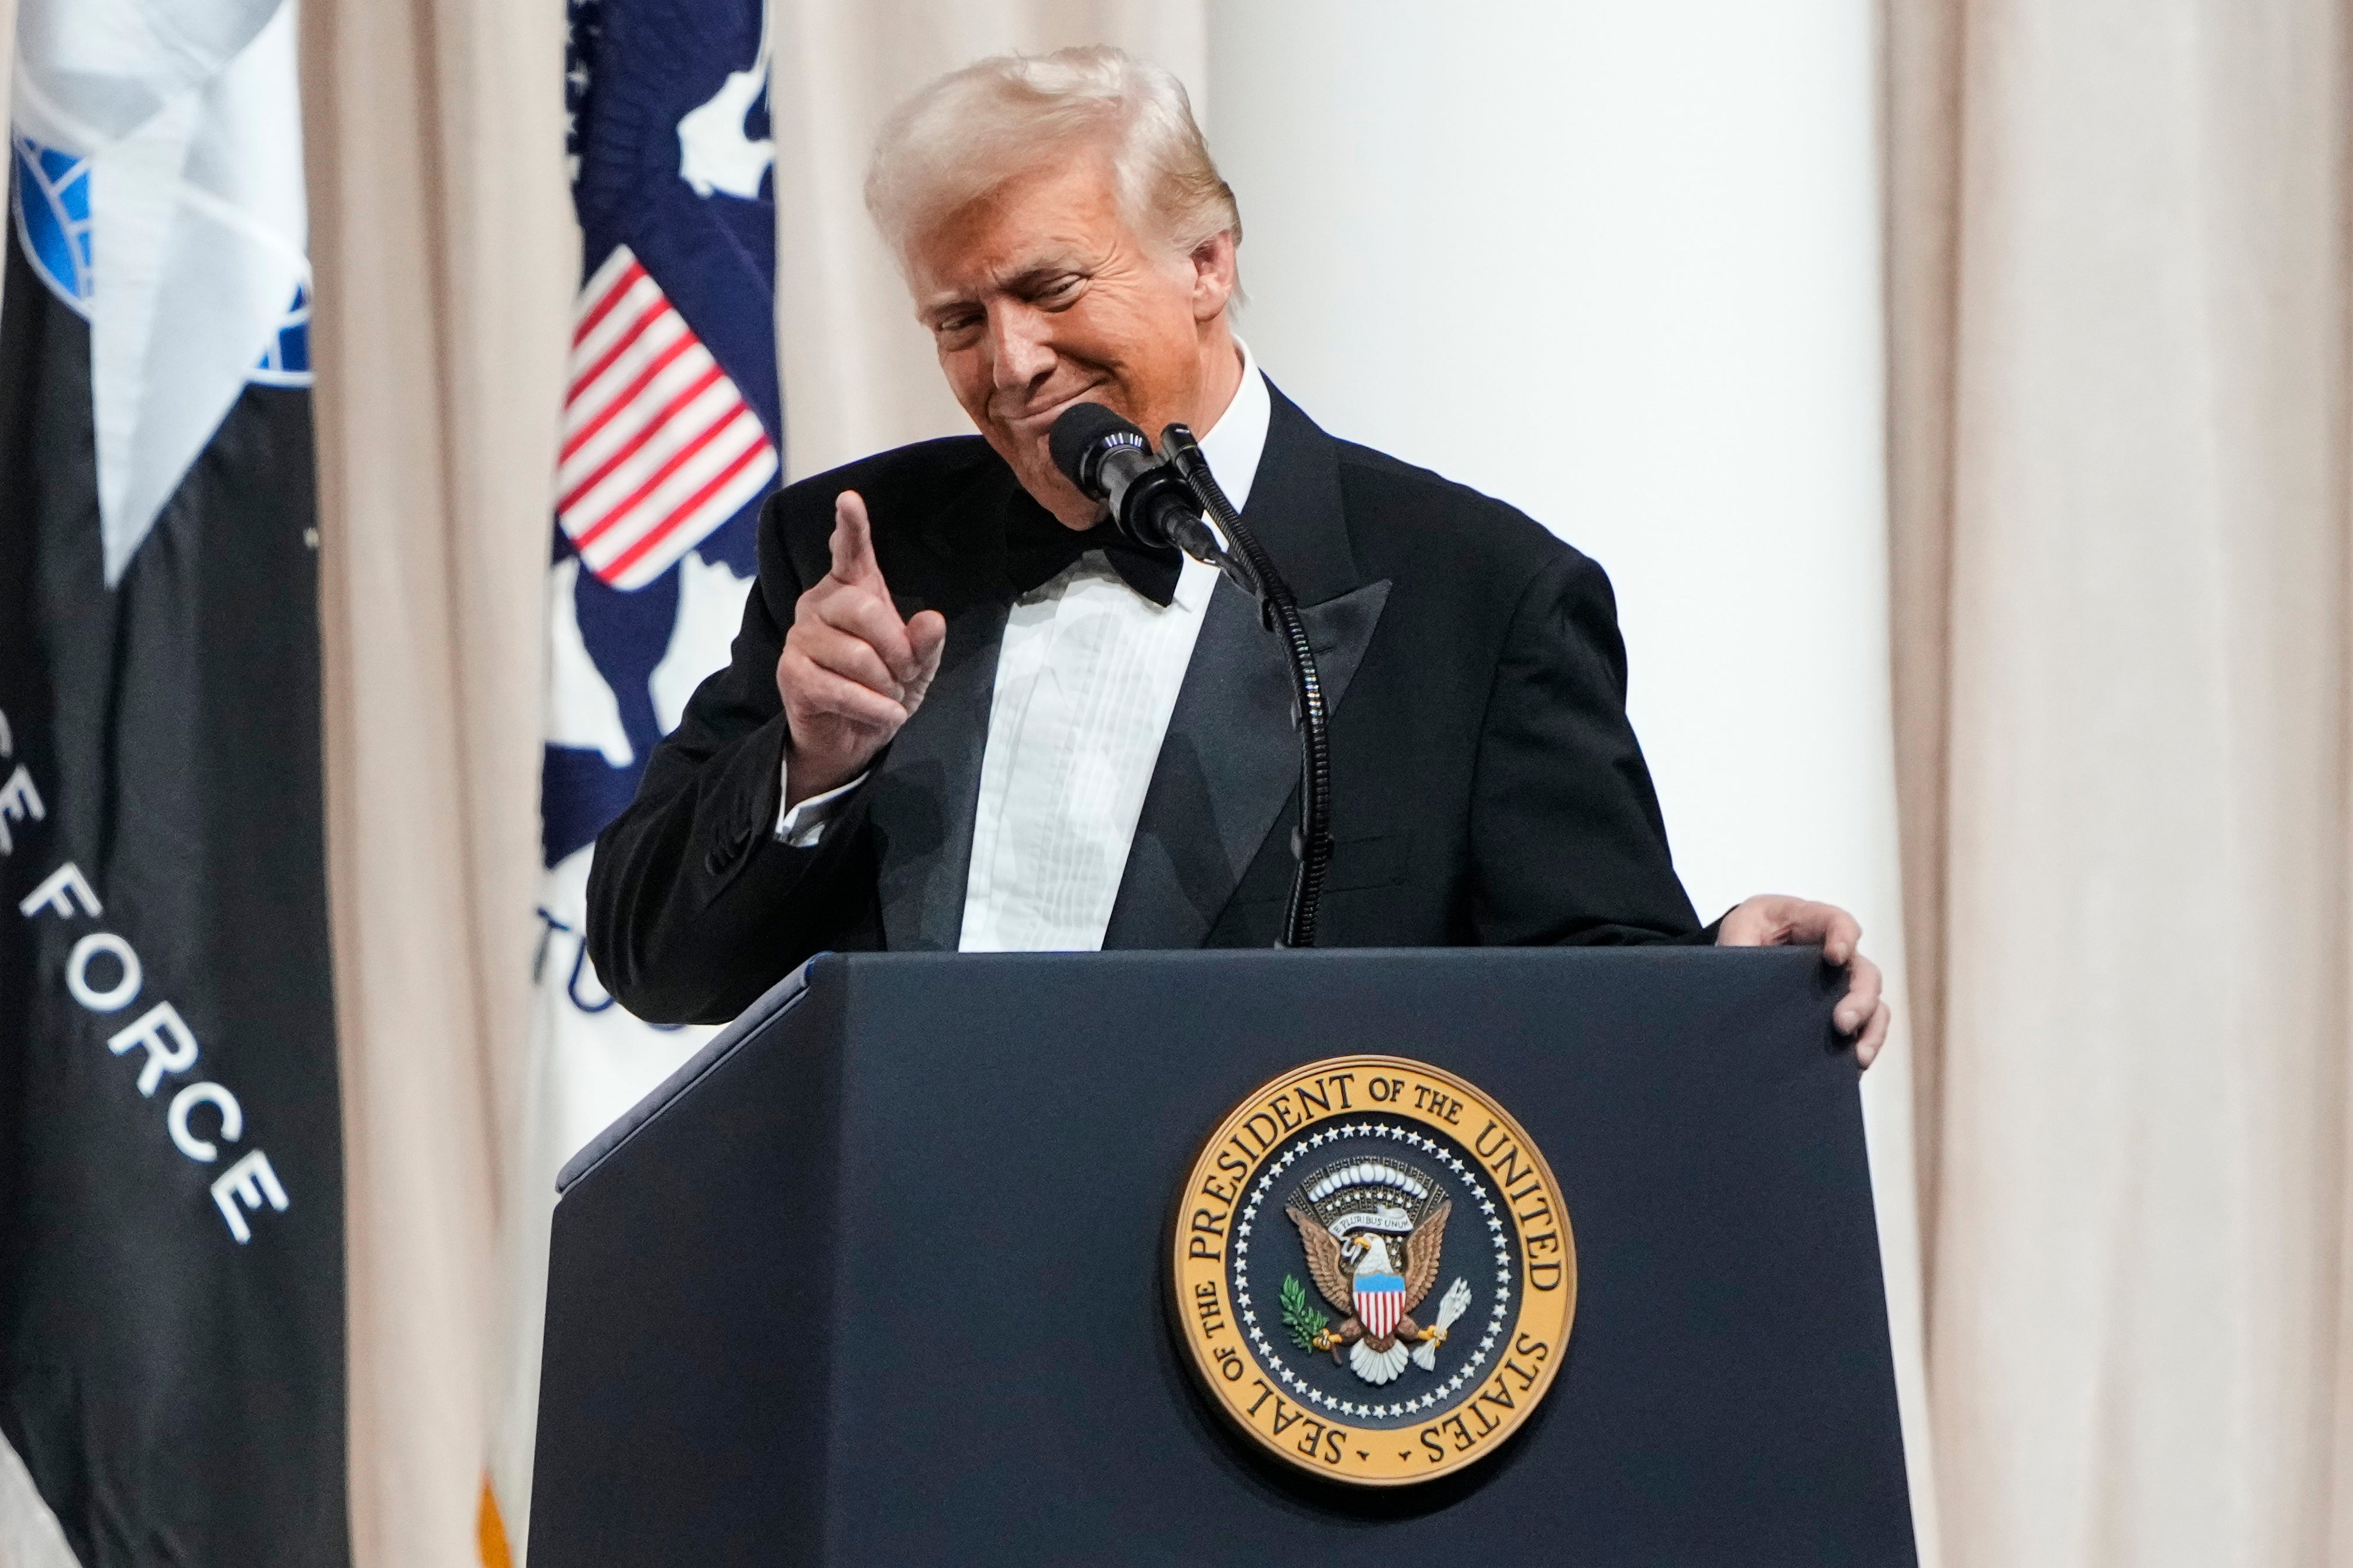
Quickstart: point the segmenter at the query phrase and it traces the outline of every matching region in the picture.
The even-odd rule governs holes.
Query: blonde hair
[[[1123,213],[1131,223],[1187,254],[1221,231],[1241,238],[1234,195],[1209,156],[1181,82],[1171,73],[1109,45],[1066,48],[1042,57],[1010,55],[989,58],[937,79],[900,107],[884,124],[870,163],[865,188],[866,205],[886,240],[902,259],[920,228],[1076,145],[1100,145],[1110,158]]]

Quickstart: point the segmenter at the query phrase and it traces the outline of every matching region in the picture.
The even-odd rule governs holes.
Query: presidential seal
[[[1263,1086],[1237,1107],[1207,1142],[1189,1175],[1172,1238],[1178,1330],[1214,1402],[1256,1441],[1293,1466],[1336,1481],[1372,1486],[1409,1484],[1456,1471],[1494,1451],[1546,1395],[1568,1341],[1577,1287],[1573,1237],[1560,1190],[1546,1162],[1509,1114],[1468,1082],[1428,1064],[1386,1056],[1350,1056],[1303,1066]]]

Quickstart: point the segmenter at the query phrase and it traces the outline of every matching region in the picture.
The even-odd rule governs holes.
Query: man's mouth
[[[1090,395],[1101,389],[1098,384],[1079,388],[1053,402],[1027,409],[1018,414],[999,414],[999,422],[1010,431],[1025,438],[1042,439],[1049,434],[1054,423],[1066,409],[1078,402],[1090,400]]]

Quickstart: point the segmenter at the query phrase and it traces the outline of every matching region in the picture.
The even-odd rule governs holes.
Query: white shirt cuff
[[[781,810],[775,832],[776,837],[789,847],[814,848],[847,795],[863,783],[867,775],[864,772],[847,783]],[[784,789],[779,798],[790,798],[788,761],[779,777]]]

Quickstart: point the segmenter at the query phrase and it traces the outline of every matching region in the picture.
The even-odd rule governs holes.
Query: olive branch
[[[1314,1310],[1309,1294],[1295,1278],[1287,1274],[1281,1289],[1281,1308],[1283,1323],[1294,1342],[1303,1350],[1313,1351],[1319,1349],[1317,1338],[1328,1326],[1325,1315]]]

